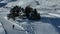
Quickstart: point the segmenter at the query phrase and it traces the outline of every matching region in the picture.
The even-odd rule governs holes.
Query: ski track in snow
[[[55,16],[59,18],[60,18],[60,15],[59,14],[49,13],[47,14]]]
[[[60,14],[57,14],[54,12],[54,13],[50,13],[46,10],[47,12],[44,12],[43,10],[45,10],[45,9],[42,9],[42,12],[40,12],[42,14],[41,17],[42,17],[41,22],[45,23],[46,22],[46,23],[50,23],[57,26],[58,28],[60,28],[60,23],[59,23],[60,22]],[[38,9],[40,8],[43,7],[43,8],[46,8],[46,5],[45,4],[47,4],[48,3],[48,5],[51,5],[50,7],[51,7],[52,10],[54,10],[54,8],[52,8],[52,7],[55,3],[51,4],[52,1],[49,2],[49,3],[48,3],[49,0],[47,2],[44,2],[45,0],[41,2],[41,5],[38,6],[36,6],[32,8],[37,8]],[[13,24],[19,27],[20,29],[24,30],[24,28],[21,26],[17,24],[12,22],[11,21],[7,20],[7,18],[4,16],[6,20],[6,21],[9,21],[11,24]],[[6,5],[7,7],[11,7],[14,4],[16,5],[14,2],[12,2]],[[25,4],[22,2],[21,5],[19,4],[21,7],[24,4],[25,5],[26,4],[27,5],[31,4],[30,2],[27,2],[28,4],[25,3]],[[4,13],[5,14],[6,12],[5,13],[4,12],[0,13],[1,14]],[[18,1],[16,3],[18,3]],[[48,6],[47,8],[49,8]],[[4,9],[5,11],[6,9]],[[44,13],[46,13],[45,15]],[[43,3],[44,3],[44,6]],[[3,8],[2,8],[3,11]],[[40,10],[37,10],[40,11]],[[56,12],[59,13],[59,12]],[[24,23],[21,23],[24,24]],[[43,20],[43,19],[45,19]],[[55,1],[54,1],[55,2]],[[20,2],[19,3],[20,3]],[[12,3],[12,4],[11,3]],[[33,3],[32,3],[33,4]],[[10,4],[11,4],[11,5]],[[17,4],[18,5],[18,4]],[[58,5],[58,4],[57,4]],[[25,7],[25,6],[24,6]],[[8,12],[7,12],[8,13]],[[58,24],[57,23],[58,23]],[[56,24],[57,24],[57,25]],[[59,29],[60,30],[60,29]],[[59,32],[60,32],[60,31]]]

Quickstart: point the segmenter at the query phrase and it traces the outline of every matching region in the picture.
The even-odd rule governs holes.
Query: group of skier
[[[17,6],[15,6],[9,11],[11,12],[7,15],[8,19],[12,18],[14,21],[16,17],[23,18],[21,19],[26,19],[26,18],[30,20],[39,20],[41,18],[39,12],[38,14],[37,10],[32,8],[33,7],[27,6],[26,5],[25,9],[21,7]]]

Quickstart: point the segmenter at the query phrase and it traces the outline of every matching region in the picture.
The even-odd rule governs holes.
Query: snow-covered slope
[[[2,24],[1,23],[0,21],[0,34],[5,34],[5,31]]]
[[[29,32],[25,31],[25,27],[29,31],[32,31],[28,29],[30,28],[30,26],[32,27],[35,27],[33,29],[36,34],[59,34],[57,30],[52,24],[54,23],[54,25],[56,25],[56,23],[59,23],[60,22],[60,19],[58,21],[57,20],[54,20],[54,19],[60,18],[59,14],[60,15],[60,10],[56,11],[54,10],[55,8],[60,8],[60,4],[59,3],[60,3],[60,0],[36,0],[36,1],[39,1],[40,5],[36,5],[36,3],[35,0],[17,0],[18,1],[10,2],[11,0],[8,0],[8,1],[5,0],[0,2],[0,3],[6,3],[7,2],[8,4],[5,7],[7,7],[7,8],[5,8],[3,7],[3,8],[0,8],[0,21],[3,24],[4,28],[6,31],[7,34],[29,34]],[[45,18],[45,19],[43,19],[41,21],[35,21],[35,22],[32,22],[31,21],[29,22],[28,20],[26,23],[25,20],[23,22],[17,24],[17,23],[13,22],[13,21],[9,21],[9,20],[7,20],[4,18],[6,16],[6,14],[8,14],[9,11],[10,10],[10,8],[8,8],[8,7],[13,7],[13,6],[18,5],[22,7],[26,7],[27,5],[30,5],[31,7],[36,8],[38,10],[38,13],[41,13],[41,16],[42,18]],[[15,29],[14,30],[12,26],[15,25]],[[31,25],[27,23],[31,23]],[[46,24],[45,22],[47,22]],[[26,26],[28,26],[27,28]],[[17,31],[16,29],[18,29]],[[52,24],[49,23],[52,23]],[[46,19],[46,18],[48,18]],[[23,23],[21,24],[21,23]],[[20,31],[20,30],[22,30]],[[49,19],[49,20],[48,20]],[[52,19],[53,19],[53,20]],[[2,30],[2,29],[1,29]],[[60,32],[60,31],[59,31]],[[1,33],[2,33],[2,32]],[[3,34],[4,34],[4,33]]]
[[[0,18],[0,23],[1,21],[3,25],[5,30],[6,30],[6,34],[28,34],[24,31],[20,31],[13,29],[13,25],[17,27],[15,28],[18,28],[20,30],[24,30],[22,27],[14,23],[10,22],[3,18]]]
[[[12,22],[0,17],[0,23],[1,21],[7,33],[8,34],[28,34],[29,32],[24,31],[26,27],[27,29],[26,25],[27,26],[29,27],[27,30],[30,31],[30,27],[34,27],[33,28],[33,29],[35,33],[36,34],[59,34],[55,27],[52,25],[48,23],[43,23],[39,21],[37,21],[33,22],[35,21],[31,22],[32,21],[24,23],[22,22],[23,23],[22,26],[20,26],[17,24]],[[12,27],[14,24],[16,26],[14,30]],[[28,23],[31,23],[30,26],[29,25]],[[31,32],[29,33],[31,34]],[[16,30],[17,29],[19,30]],[[21,31],[20,32],[20,30],[21,30]],[[32,31],[32,33],[33,33],[33,32]]]

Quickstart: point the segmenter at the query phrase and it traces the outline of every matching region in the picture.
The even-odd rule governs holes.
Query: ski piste
[[[23,23],[22,21],[21,25],[19,25],[17,23],[14,23],[10,21],[5,18],[0,17],[1,19],[0,21],[3,24],[4,28],[6,30],[7,34],[44,34],[45,33],[45,34],[50,34],[48,32],[50,32],[51,34],[58,34],[57,30],[55,29],[55,27],[52,25],[47,23],[40,23],[40,21],[37,22],[35,21],[35,22],[34,21],[30,21],[30,23],[29,23],[29,21],[28,22],[25,22]],[[14,29],[13,29],[13,25],[14,25]],[[46,31],[46,30],[48,30]],[[51,30],[53,30],[51,31]],[[43,32],[45,32],[43,33]],[[31,24],[30,24],[31,23]],[[47,28],[47,29],[46,28]],[[31,29],[32,29],[32,30]],[[46,29],[46,30],[45,29]]]
[[[59,20],[60,20],[59,18],[60,18],[60,17],[58,13],[60,13],[60,12],[57,13],[57,12],[55,13],[55,10],[54,10],[55,8],[46,7],[46,5],[45,4],[48,3],[49,6],[55,5],[54,4],[58,4],[56,2],[54,3],[54,1],[52,0],[51,1],[50,0],[47,0],[50,1],[49,3],[47,2],[45,3],[44,1],[46,0],[43,0],[42,1],[40,0],[40,2],[42,2],[42,5],[39,5],[40,6],[34,7],[34,8],[37,8],[39,10],[40,13],[43,13],[41,14],[43,17],[42,18],[43,18],[42,21],[39,21],[37,22],[36,21],[32,23],[30,22],[31,24],[33,24],[35,28],[35,31],[34,32],[35,32],[35,34],[59,34],[58,31],[56,31],[57,29],[53,25],[49,23],[54,23],[55,25],[54,20],[52,20],[52,19],[54,19],[54,18],[56,19],[59,19],[58,21],[56,20],[55,21],[59,23],[60,22]],[[24,27],[21,26],[22,28],[20,28],[20,25],[15,23],[15,22],[13,22],[11,23],[11,21],[7,20],[4,17],[5,17],[5,15],[3,15],[3,17],[1,17],[0,21],[1,21],[1,24],[4,24],[4,29],[7,31],[6,34],[25,34],[26,33],[26,34],[30,34],[28,33],[29,31],[27,32],[27,30],[24,30]],[[9,11],[8,9],[11,9],[12,6],[15,6],[16,4],[22,6],[22,7],[25,7],[26,5],[33,4],[33,3],[30,3],[31,0],[30,1],[28,0],[29,1],[28,4],[25,3],[25,4],[22,1],[12,2],[7,4],[6,7],[4,6],[5,8],[7,7],[8,9],[4,9],[4,8],[0,9],[0,11],[3,9],[3,13],[5,14],[4,12],[6,11]],[[46,13],[45,11],[50,12],[46,10],[53,10],[53,12],[52,13],[48,13],[48,15],[45,15]],[[12,27],[14,24],[13,23],[15,23],[16,25],[15,25],[14,30],[13,27]],[[48,18],[48,19],[44,19],[45,17]],[[51,20],[47,20],[51,18]],[[5,1],[2,1],[2,2],[5,2]],[[21,5],[20,5],[20,2],[21,2]],[[43,11],[40,11],[40,10],[43,10]],[[24,5],[22,5],[23,3]],[[2,14],[1,12],[0,14]],[[47,22],[46,24],[45,22]],[[26,23],[26,22],[23,22]],[[19,4],[18,3],[19,2]],[[15,4],[13,5],[13,4]],[[42,8],[42,7],[44,7]],[[5,22],[5,21],[7,21]],[[42,21],[44,21],[42,22]],[[53,21],[51,22],[51,21]],[[48,23],[48,22],[50,22]],[[21,29],[21,31],[20,30]],[[25,0],[24,0],[25,1]],[[58,1],[58,0],[57,0]],[[44,5],[43,4],[44,4]],[[24,5],[25,5],[25,6]],[[40,9],[41,8],[41,9]],[[46,9],[45,9],[46,8]],[[59,11],[59,10],[58,10]],[[8,12],[7,12],[8,13]],[[45,12],[45,13],[44,12]],[[1,15],[0,15],[1,16]],[[52,17],[52,18],[51,18]],[[56,17],[56,18],[55,18]],[[59,17],[59,18],[58,18]],[[4,21],[5,20],[5,21]],[[4,22],[3,21],[4,21]],[[23,24],[23,23],[22,23]],[[12,25],[11,25],[12,24]],[[9,26],[8,25],[9,25]],[[17,25],[17,26],[16,25]],[[7,27],[7,28],[6,28]],[[34,30],[34,29],[33,29]],[[1,32],[1,31],[0,31]],[[59,31],[60,32],[60,31]],[[47,33],[48,32],[48,33]]]

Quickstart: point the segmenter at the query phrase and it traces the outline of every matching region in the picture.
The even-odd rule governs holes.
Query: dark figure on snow
[[[29,6],[28,5],[25,9],[25,13],[27,18],[28,18],[30,13],[30,12],[34,9]]]
[[[24,19],[25,19],[25,17],[30,20],[36,20],[40,19],[40,14],[38,14],[36,9],[34,9],[29,6],[26,7],[24,11],[24,8],[18,7],[20,6],[16,6],[12,8],[10,12],[11,13],[7,15],[8,19],[12,18],[14,21],[16,17],[18,17]]]
[[[24,8],[22,8],[18,6],[14,6],[10,11],[10,12],[7,17],[8,17],[8,19],[12,18],[14,21],[16,17],[24,19],[22,18],[25,16],[24,12]]]
[[[20,10],[21,11],[19,6],[16,6],[12,8],[10,12],[12,14],[13,14],[14,17],[20,16],[19,15]]]
[[[15,18],[19,16],[19,12],[22,10],[19,9],[22,9],[18,6],[13,7],[10,11],[10,15],[9,13],[7,17],[9,18],[7,19],[13,18],[11,19],[15,20]]]
[[[13,24],[12,26],[13,30],[15,26]]]
[[[40,20],[40,17],[41,19],[39,12],[38,14],[36,9],[35,9],[28,15],[30,15],[29,18],[29,20]]]

